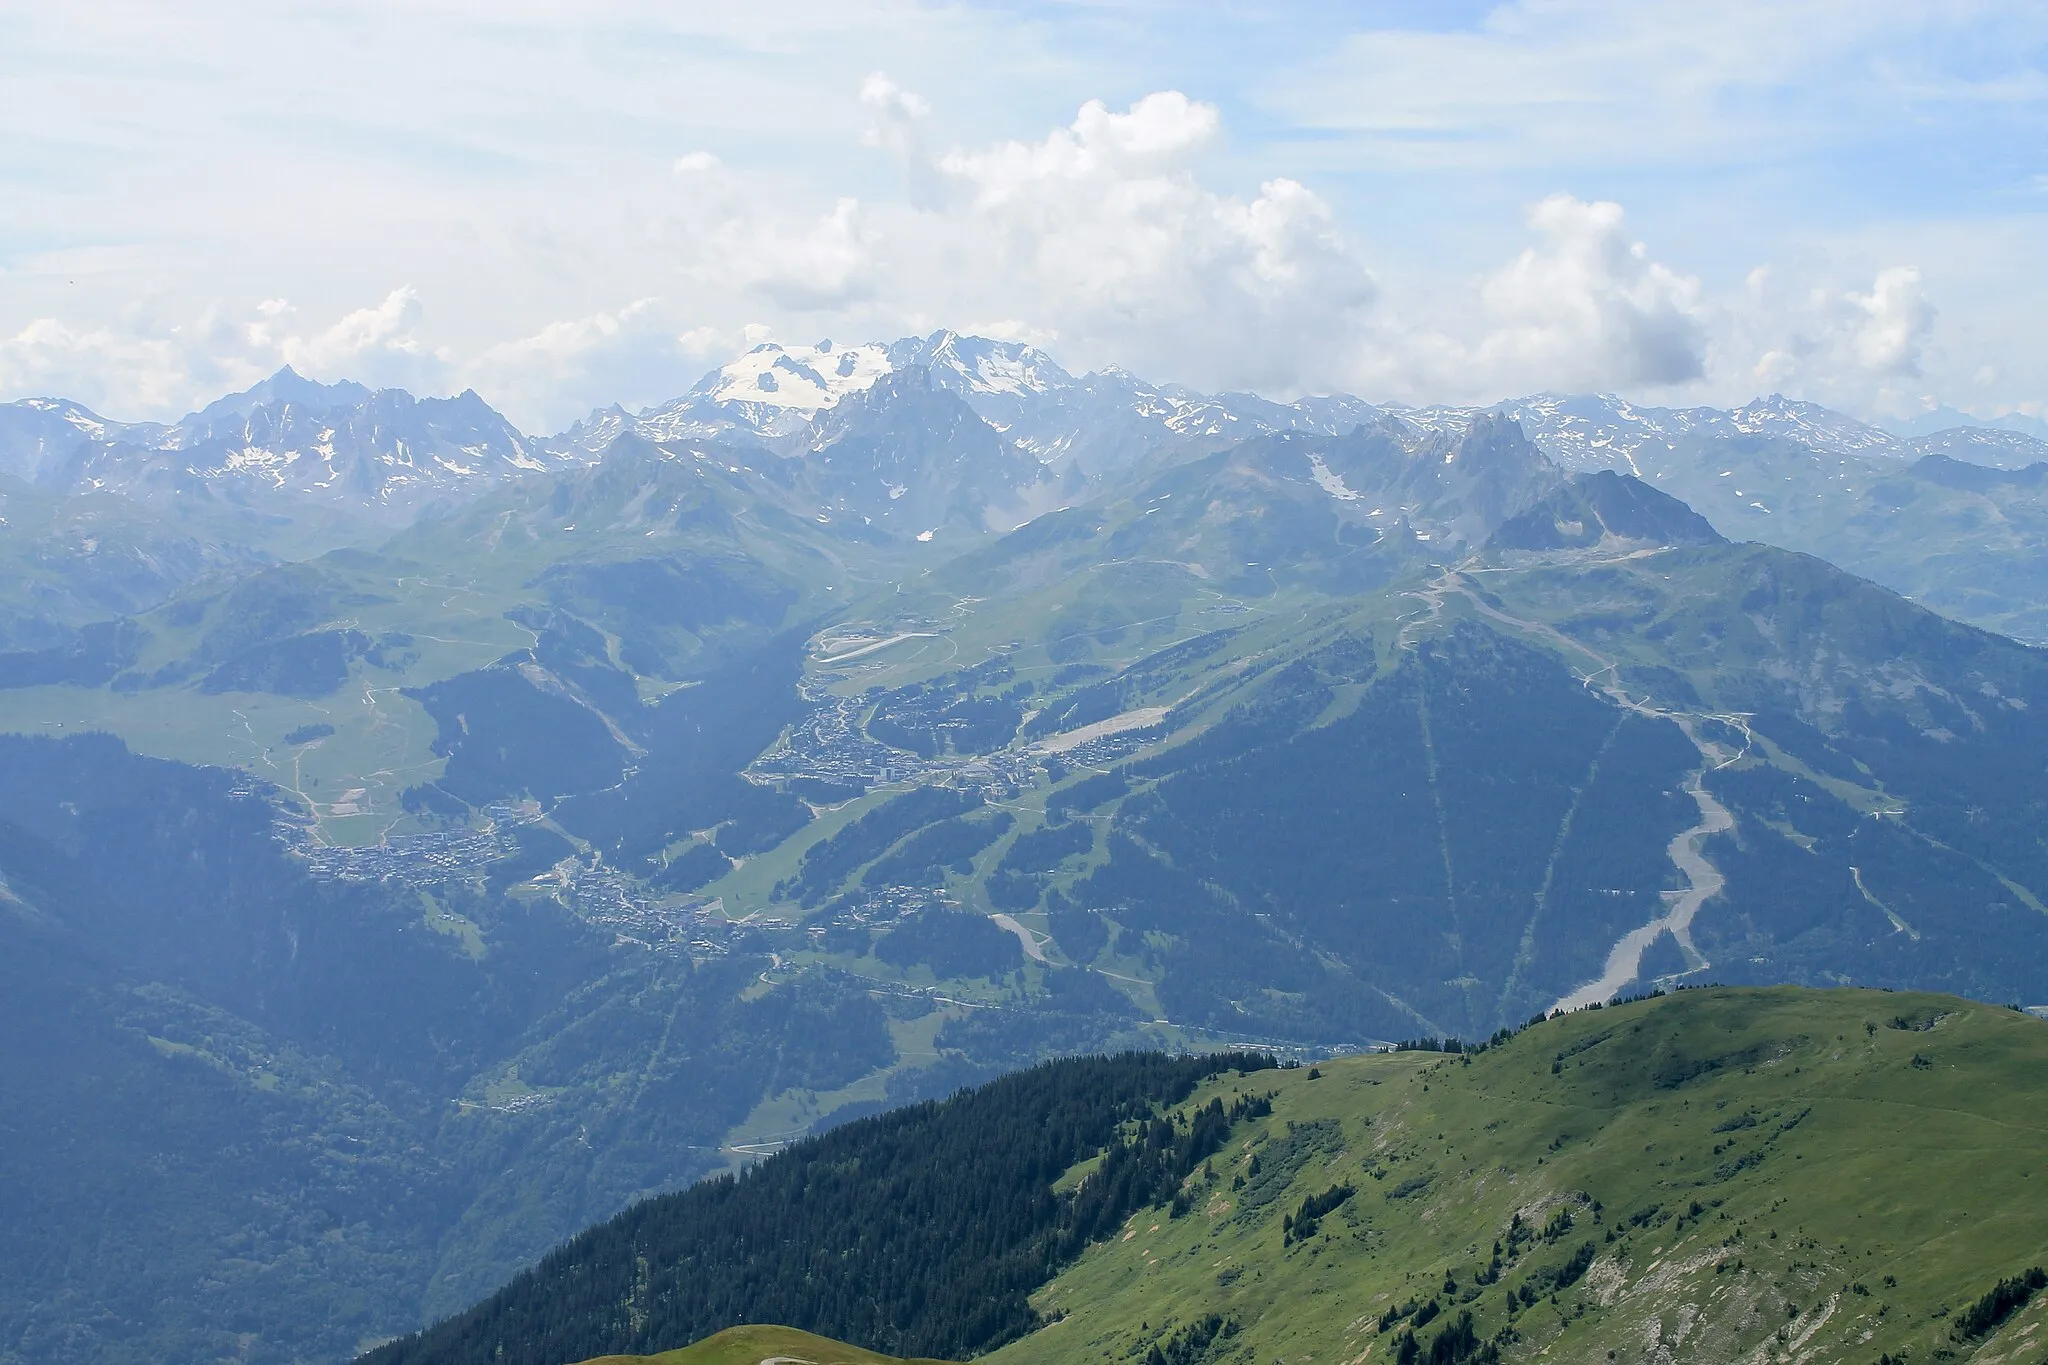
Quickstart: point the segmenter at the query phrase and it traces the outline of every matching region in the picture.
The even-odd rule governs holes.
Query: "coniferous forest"
[[[797,1144],[745,1171],[643,1203],[578,1237],[471,1310],[365,1356],[363,1365],[552,1365],[609,1354],[655,1352],[745,1322],[779,1323],[899,1355],[964,1359],[1022,1335],[1041,1323],[1026,1297],[1092,1243],[1113,1234],[1134,1210],[1168,1201],[1189,1171],[1221,1149],[1235,1120],[1261,1111],[1259,1096],[1247,1093],[1228,1110],[1216,1100],[1182,1125],[1155,1116],[1156,1106],[1175,1104],[1207,1077],[1268,1069],[1272,1059],[1242,1052],[1186,1057],[1133,1053],[1045,1063],[970,1092],[860,1120]],[[1069,1167],[1100,1152],[1103,1159],[1087,1180],[1063,1193],[1052,1186]]]

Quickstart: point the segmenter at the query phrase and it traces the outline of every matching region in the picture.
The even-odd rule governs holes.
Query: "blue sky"
[[[553,429],[600,403],[661,401],[752,340],[868,339],[946,326],[1034,339],[1074,369],[1110,364],[1203,387],[1478,402],[1545,388],[1611,390],[1649,401],[1730,403],[1778,389],[1869,415],[1905,416],[1934,401],[1980,413],[2043,412],[2048,366],[2037,320],[2048,303],[2048,7],[2014,4],[1632,3],[1184,5],[1159,3],[674,5],[633,0],[276,4],[0,3],[0,398],[63,392],[122,417],[171,415],[288,362],[314,375],[445,391],[473,385],[529,428]]]

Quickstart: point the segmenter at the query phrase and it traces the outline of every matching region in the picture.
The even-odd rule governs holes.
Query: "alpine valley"
[[[0,1363],[565,1361],[688,1347],[674,1365],[940,1357],[1197,1365],[1274,1360],[2019,1359],[2038,1323],[2043,1030],[2022,1008],[2048,997],[2048,442],[1973,425],[1900,435],[1779,396],[1724,412],[1545,394],[1474,410],[1201,394],[1111,371],[1073,376],[1034,348],[943,333],[884,345],[762,346],[650,411],[602,410],[551,438],[522,434],[474,393],[438,400],[280,374],[173,424],[121,424],[54,397],[0,405],[0,1218]]]

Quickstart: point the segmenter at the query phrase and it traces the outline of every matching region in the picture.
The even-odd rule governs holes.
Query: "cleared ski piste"
[[[1097,739],[1121,733],[1153,727],[1163,722],[1169,713],[1171,707],[1159,706],[1128,711],[1095,723],[1041,740],[1034,747],[1043,753],[1063,753]]]

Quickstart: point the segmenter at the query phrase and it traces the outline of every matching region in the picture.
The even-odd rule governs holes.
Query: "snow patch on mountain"
[[[420,399],[399,389],[374,390],[352,383],[321,384],[286,368],[244,392],[229,395],[171,425],[110,422],[75,404],[40,398],[0,406],[0,470],[63,492],[102,488],[146,501],[212,492],[234,500],[276,497],[377,514],[408,516],[430,503],[458,499],[483,486],[539,472],[588,455],[553,456],[523,435],[471,390],[448,399]]]
[[[1026,344],[960,335],[943,329],[923,339],[906,338],[888,347],[890,362],[899,367],[922,366],[933,372],[934,382],[974,404],[976,398],[1024,399],[1071,388],[1076,382],[1073,376],[1042,352]]]
[[[1033,345],[941,331],[888,343],[762,344],[713,371],[674,401],[633,414],[613,405],[547,441],[524,437],[472,392],[446,400],[308,379],[287,368],[174,424],[121,424],[54,397],[0,404],[0,473],[59,489],[107,488],[147,499],[191,490],[240,500],[278,497],[407,514],[504,481],[593,464],[626,440],[721,450],[720,465],[761,475],[795,503],[874,526],[953,524],[1001,526],[1037,510],[1080,501],[1148,463],[1170,463],[1260,437],[1292,433],[1338,437],[1396,419],[1440,438],[1429,447],[1438,460],[1460,459],[1466,433],[1508,418],[1555,464],[1571,471],[1609,469],[1678,488],[1709,458],[1717,469],[1753,453],[1734,506],[1766,511],[1796,477],[1847,494],[1925,454],[1946,454],[1981,465],[2020,467],[2048,456],[2048,446],[2017,430],[1954,429],[1907,437],[1804,401],[1771,395],[1732,409],[1643,407],[1611,395],[1534,394],[1489,407],[1379,405],[1345,394],[1282,402],[1247,393],[1204,394],[1109,367],[1075,376]],[[1333,464],[1314,470],[1324,495],[1349,503],[1368,486]],[[1731,443],[1707,455],[1704,442]]]
[[[762,344],[715,372],[700,388],[704,397],[717,404],[751,404],[769,408],[790,409],[809,414],[834,406],[848,394],[863,391],[894,369],[887,348],[874,343],[838,348],[828,339],[811,346],[786,347],[772,342]]]
[[[1896,456],[1897,439],[1885,431],[1815,403],[1793,400],[1776,394],[1754,400],[1728,415],[1729,423],[1740,432],[1795,441],[1831,453]]]
[[[1902,453],[1915,459],[1932,454],[1940,454],[1972,464],[2005,469],[2019,469],[2048,460],[2048,442],[2019,430],[1974,426],[1965,426],[1940,430],[1908,438],[1902,442]]]
[[[1497,411],[1516,420],[1545,453],[1568,469],[1611,469],[1646,478],[1650,464],[1687,440],[1745,437],[1784,440],[1820,454],[1863,461],[1902,461],[1911,455],[1905,443],[1884,430],[1822,406],[1777,395],[1759,398],[1733,410],[1700,407],[1681,409],[1638,406],[1616,396],[1539,394],[1506,401],[1491,408],[1390,406],[1388,410],[1417,425],[1444,432],[1460,432],[1482,411]]]
[[[1310,451],[1308,458],[1313,479],[1325,492],[1338,501],[1351,502],[1363,500],[1363,495],[1351,489],[1338,474],[1331,470],[1320,453]]]

